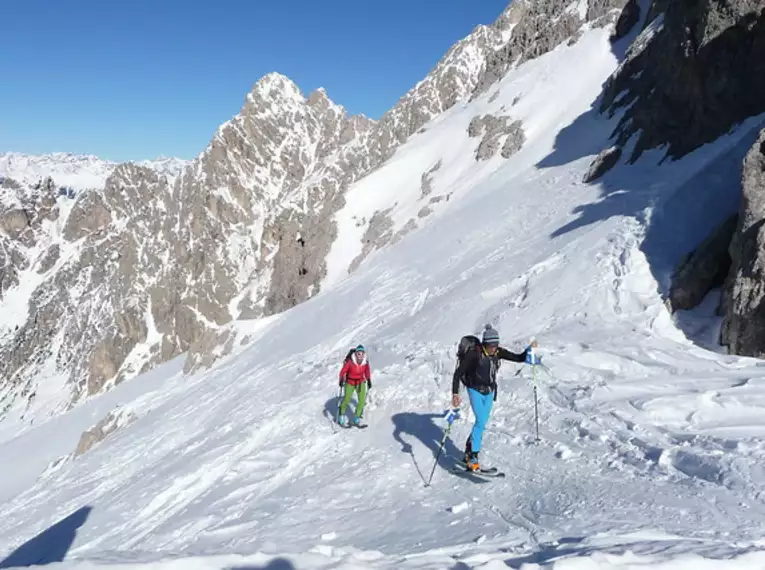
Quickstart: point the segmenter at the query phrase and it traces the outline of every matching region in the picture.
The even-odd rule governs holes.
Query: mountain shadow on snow
[[[63,561],[75,539],[78,529],[83,526],[92,511],[92,507],[88,506],[79,509],[20,546],[0,562],[0,568],[24,567],[50,564]]]

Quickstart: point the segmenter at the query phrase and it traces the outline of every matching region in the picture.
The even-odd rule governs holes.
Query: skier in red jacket
[[[366,357],[366,352],[363,345],[359,345],[348,355],[339,375],[339,385],[344,388],[344,396],[340,405],[338,422],[343,426],[347,426],[348,420],[345,414],[347,408],[353,396],[354,392],[358,392],[358,403],[351,424],[357,427],[366,427],[363,418],[363,413],[366,401],[367,389],[371,387],[371,369]]]

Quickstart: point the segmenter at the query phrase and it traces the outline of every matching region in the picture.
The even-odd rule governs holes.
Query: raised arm
[[[498,358],[502,360],[506,360],[516,362],[525,362],[526,356],[526,349],[521,353],[515,353],[506,349],[502,347],[498,347],[497,354]]]

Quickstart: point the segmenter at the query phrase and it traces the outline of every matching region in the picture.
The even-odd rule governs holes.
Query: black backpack
[[[456,355],[457,357],[457,368],[466,355],[472,350],[477,350],[477,348],[480,344],[480,340],[476,336],[472,335],[467,335],[462,337],[458,346]]]
[[[350,349],[346,355],[346,356],[343,361],[343,364],[347,363],[352,357],[353,355],[356,351],[356,347],[354,347]],[[369,356],[367,352],[366,357],[366,362],[369,363]]]
[[[481,344],[480,339],[473,335],[467,335],[462,337],[458,346],[456,355],[457,359],[455,370],[455,372],[464,358],[469,352],[474,350],[477,351]],[[495,383],[492,387],[494,391],[494,400],[497,400],[498,387]],[[500,361],[497,362],[497,367],[499,367]],[[470,387],[466,383],[465,387]]]

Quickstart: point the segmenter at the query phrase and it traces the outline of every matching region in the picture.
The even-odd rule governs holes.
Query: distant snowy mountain
[[[106,180],[113,170],[115,165],[91,155],[78,155],[67,153],[55,153],[47,155],[31,155],[12,152],[8,153],[0,153],[0,178],[10,178],[25,185],[35,185],[46,178],[51,177],[57,185],[80,190],[91,188],[102,188]]]
[[[79,155],[68,153],[54,153],[43,155],[32,155],[13,152],[0,153],[0,178],[9,178],[26,185],[34,185],[49,177],[53,179],[55,184],[60,187],[67,187],[77,190],[103,188],[107,179],[119,163],[103,160],[91,155]],[[171,178],[177,177],[188,162],[175,158],[158,157],[154,160],[146,160],[137,162],[140,166],[145,166]]]
[[[177,178],[185,167],[190,163],[190,161],[172,157],[160,156],[152,160],[144,160],[135,162],[137,165],[146,167],[156,171],[161,175],[164,175],[171,179]]]

